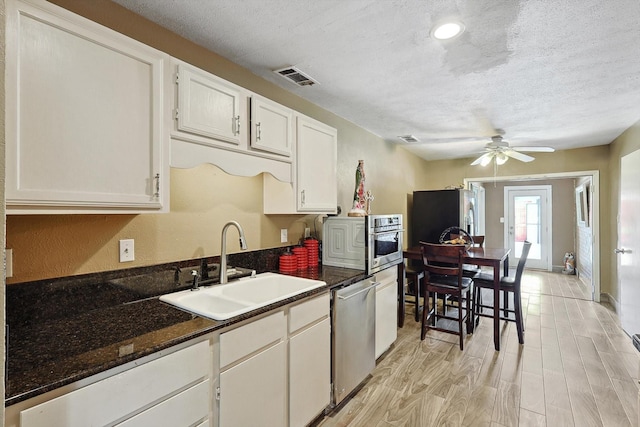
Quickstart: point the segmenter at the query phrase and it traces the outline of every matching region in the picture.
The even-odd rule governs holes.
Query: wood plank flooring
[[[464,352],[459,350],[456,336],[429,330],[426,340],[420,341],[420,326],[415,322],[409,304],[404,327],[398,330],[398,340],[379,361],[371,377],[357,394],[344,405],[317,423],[321,426],[486,426],[490,427],[535,426],[638,426],[638,377],[640,358],[629,337],[621,330],[618,318],[609,307],[590,301],[590,290],[574,276],[527,270],[523,278],[523,309],[525,317],[525,345],[519,345],[514,322],[502,322],[502,351],[496,352],[493,347],[492,319],[482,318],[474,334],[466,337]]]

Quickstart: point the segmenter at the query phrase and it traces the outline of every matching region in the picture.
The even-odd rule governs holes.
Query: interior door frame
[[[463,178],[464,188],[470,188],[471,182],[479,182],[486,183],[495,182],[496,180],[505,181],[532,180],[574,178],[591,177],[593,202],[591,205],[592,209],[593,228],[592,233],[593,238],[592,243],[592,256],[593,260],[592,279],[593,301],[597,302],[601,302],[601,269],[600,214],[600,174],[598,170],[552,173],[547,173],[524,175],[503,176],[497,177],[490,176]]]
[[[536,191],[544,191],[546,199],[544,202],[545,209],[544,218],[540,218],[544,223],[545,229],[541,231],[541,236],[544,235],[545,247],[546,263],[543,270],[552,271],[552,258],[553,254],[552,235],[552,229],[553,225],[552,220],[552,185],[508,186],[504,185],[504,202],[503,204],[505,221],[504,224],[504,246],[509,247],[510,239],[509,235],[510,215],[511,209],[509,191],[525,191],[529,190]],[[514,264],[519,261],[514,252],[510,260]],[[539,267],[530,267],[534,269]]]

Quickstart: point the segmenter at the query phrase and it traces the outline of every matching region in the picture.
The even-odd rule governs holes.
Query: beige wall
[[[219,254],[221,229],[226,221],[236,219],[243,225],[250,250],[280,247],[280,228],[288,228],[290,242],[295,243],[303,234],[305,226],[321,228],[321,222],[316,222],[316,215],[262,215],[262,175],[250,178],[230,176],[214,166],[204,165],[190,170],[171,169],[171,212],[167,214],[121,215],[49,215],[11,216],[7,218],[7,247],[14,249],[14,277],[7,281],[11,283],[148,265]],[[338,203],[345,213],[350,209],[355,183],[355,170],[359,159],[365,161],[366,187],[374,194],[372,213],[406,213],[406,194],[425,184],[427,173],[425,162],[396,145],[386,143],[374,135],[258,77],[230,62],[189,42],[151,23],[108,1],[54,0],[59,4],[102,24],[112,27],[159,49],[337,128],[338,132]],[[135,241],[135,262],[122,264],[118,262],[118,240],[132,237]],[[229,252],[239,251],[238,243],[231,230],[228,237]]]

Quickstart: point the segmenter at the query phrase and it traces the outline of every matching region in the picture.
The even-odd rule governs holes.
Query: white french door
[[[542,269],[551,271],[551,231],[552,227],[551,208],[551,201],[552,185],[540,185],[538,186],[505,186],[504,190],[505,224],[505,247],[511,248],[510,261],[511,266],[517,264],[521,254],[524,241],[532,242],[526,265],[529,268]]]

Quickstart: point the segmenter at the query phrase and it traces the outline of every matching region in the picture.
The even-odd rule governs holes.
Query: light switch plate
[[[134,248],[134,239],[125,239],[119,241],[119,258],[120,262],[129,262],[134,261],[135,257]]]
[[[286,229],[281,229],[281,243],[285,243],[288,242],[288,230]]]

